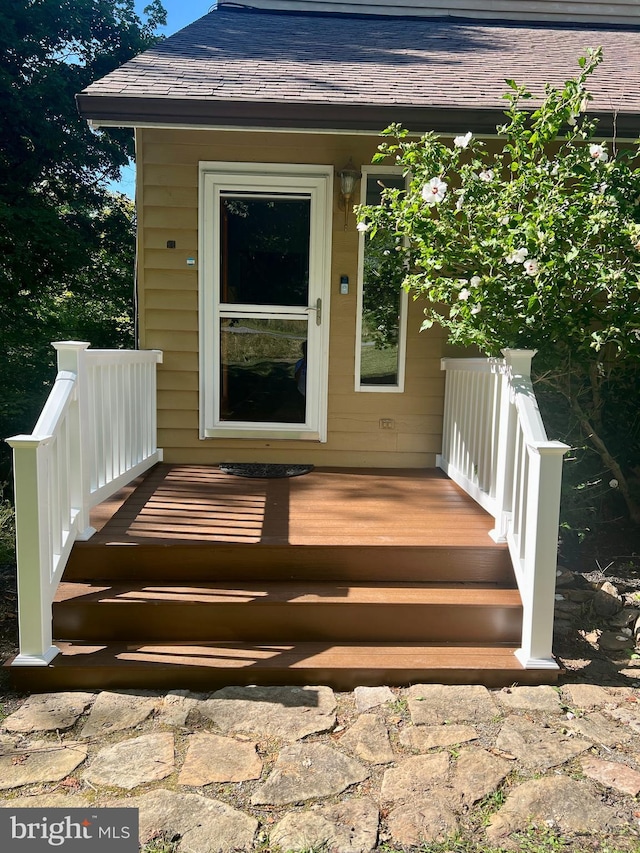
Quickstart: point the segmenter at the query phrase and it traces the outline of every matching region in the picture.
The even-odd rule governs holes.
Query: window
[[[389,232],[379,231],[371,240],[368,235],[360,234],[356,358],[356,391],[399,392],[404,391],[404,376],[406,337],[407,293],[400,287],[405,272],[398,260],[395,238]],[[363,167],[362,203],[379,204],[383,187],[405,189],[405,179],[399,170],[394,171]]]

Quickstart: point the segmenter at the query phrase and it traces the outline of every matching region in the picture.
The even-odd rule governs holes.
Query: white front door
[[[276,166],[272,164],[239,164],[201,163],[201,268],[200,291],[201,373],[201,433],[203,437],[246,437],[326,440],[326,418],[330,273],[330,211],[332,170],[328,167]]]

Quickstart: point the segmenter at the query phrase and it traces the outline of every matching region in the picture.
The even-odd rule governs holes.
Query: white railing
[[[507,542],[523,604],[523,627],[521,648],[515,653],[525,668],[557,668],[552,652],[553,624],[562,458],[569,448],[561,442],[548,440],[539,411],[530,376],[533,350],[503,350],[505,359],[442,359],[442,369],[447,371],[446,382],[442,453],[436,464],[494,517],[495,527],[490,534],[495,540]]]
[[[52,643],[52,602],[74,541],[88,539],[95,531],[90,525],[90,509],[163,458],[156,442],[156,364],[163,359],[160,351],[89,350],[87,342],[53,343],[58,353],[58,374],[53,388],[31,435],[19,435],[7,440],[14,450],[14,462],[20,651],[13,665],[44,666],[60,652]]]

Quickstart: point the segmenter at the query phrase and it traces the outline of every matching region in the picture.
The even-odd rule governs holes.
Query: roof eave
[[[399,123],[413,132],[462,133],[471,129],[477,135],[494,135],[497,125],[504,124],[505,118],[502,108],[473,108],[461,106],[435,106],[339,104],[260,101],[230,101],[207,99],[180,99],[81,94],[76,96],[78,109],[82,116],[97,125],[140,126],[144,125],[247,128],[256,127],[277,129],[327,130],[377,133],[394,122]],[[635,139],[640,135],[640,115],[596,113],[591,115],[599,121],[599,136]]]

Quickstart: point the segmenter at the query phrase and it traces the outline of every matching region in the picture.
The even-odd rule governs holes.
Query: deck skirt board
[[[494,543],[488,534],[494,520],[439,470],[315,469],[305,476],[281,480],[249,480],[228,475],[211,465],[159,465],[92,511],[91,524],[98,532],[88,541],[75,543],[53,605],[54,642],[62,652],[46,667],[14,667],[9,671],[15,687],[35,691],[90,688],[211,689],[229,684],[327,684],[347,691],[358,685],[405,685],[416,682],[479,683],[489,686],[548,683],[556,677],[554,671],[525,670],[515,656],[522,632],[522,606],[506,545]]]

